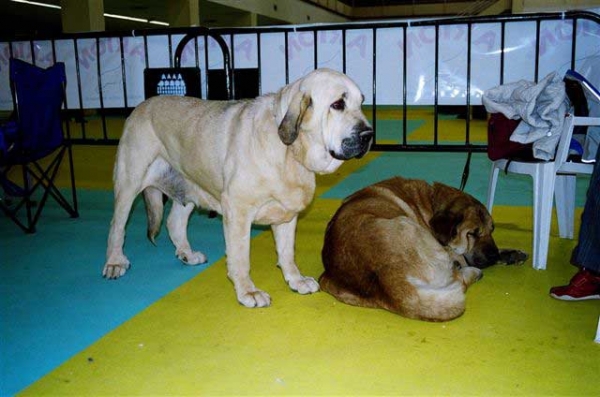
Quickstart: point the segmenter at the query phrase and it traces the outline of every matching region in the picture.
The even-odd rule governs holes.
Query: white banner
[[[406,47],[402,28],[373,28],[340,30],[295,31],[287,33],[287,48],[285,33],[246,33],[223,36],[229,48],[235,47],[231,59],[234,69],[260,68],[261,93],[273,92],[317,67],[327,67],[347,73],[363,90],[367,104],[373,103],[373,89],[376,103],[383,105],[403,103],[403,75],[406,66],[406,102],[410,105],[430,105],[434,103],[437,75],[438,103],[444,105],[465,105],[469,92],[471,105],[480,105],[483,91],[498,85],[523,79],[531,81],[536,79],[536,48],[539,44],[538,80],[555,71],[562,74],[570,67],[573,36],[573,21],[541,21],[539,41],[536,37],[536,22],[506,22],[504,40],[504,75],[501,81],[501,23],[477,23],[471,25],[469,54],[469,26],[465,24],[443,25],[437,29],[432,26],[409,26],[406,30]],[[109,38],[93,39],[57,40],[53,50],[51,41],[33,41],[36,64],[43,67],[50,65],[55,51],[57,61],[65,62],[67,71],[67,103],[69,108],[99,108],[102,102],[105,108],[133,107],[144,99],[143,71],[146,67],[146,45],[148,54],[147,65],[152,68],[172,66],[175,50],[183,35],[163,36],[147,36],[147,45],[141,37]],[[223,69],[223,55],[215,39],[199,37],[186,45],[181,57],[181,66],[195,66],[197,62],[203,72],[207,69]],[[576,36],[577,50],[575,56],[576,65],[585,59],[600,54],[600,26],[594,22],[578,20]],[[8,43],[0,43],[0,110],[13,109],[8,77],[8,61],[11,51]],[[28,42],[12,42],[12,56],[31,62],[32,45]],[[201,91],[206,95],[204,72]],[[436,66],[436,39],[439,60]],[[467,88],[469,73],[471,84]]]

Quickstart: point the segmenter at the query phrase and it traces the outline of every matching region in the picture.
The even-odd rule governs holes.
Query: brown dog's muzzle
[[[470,266],[476,267],[482,269],[498,263],[500,259],[500,253],[493,239],[491,237],[480,239],[475,245],[471,252],[464,255],[465,259]]]

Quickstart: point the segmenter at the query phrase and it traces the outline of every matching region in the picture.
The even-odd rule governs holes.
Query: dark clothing
[[[571,259],[571,263],[579,267],[584,267],[589,270],[596,273],[600,273],[600,150],[598,150],[596,156],[596,160],[593,172],[588,189],[587,197],[582,215],[578,243],[573,251]]]

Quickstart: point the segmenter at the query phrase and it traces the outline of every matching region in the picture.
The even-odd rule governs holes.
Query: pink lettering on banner
[[[133,57],[136,57],[140,59],[144,59],[145,53],[145,52],[144,48],[142,44],[138,44],[134,46],[133,46],[131,50],[127,50],[126,53]]]
[[[313,32],[302,32],[295,35],[289,35],[287,44],[288,50],[287,58],[291,61],[297,58],[301,52],[308,50],[312,51],[314,47],[314,36]],[[342,44],[342,35],[341,31],[322,31],[317,34],[317,40],[319,44]],[[361,55],[364,56],[366,52],[366,38],[363,36],[358,36],[347,43],[347,48],[350,49],[351,47],[356,48],[360,51]],[[280,44],[279,48],[281,53],[285,53],[285,46]]]
[[[194,41],[190,41],[184,48],[181,54],[180,63],[183,64],[189,59],[193,59],[195,63],[195,60]]]
[[[496,46],[497,37],[496,33],[490,31],[487,32],[483,32],[480,36],[473,38],[473,45],[476,47],[482,47],[486,53],[497,49],[500,46]]]
[[[7,66],[9,62],[10,54],[10,50],[9,45],[5,45],[4,49],[0,55],[0,71],[2,66]]]
[[[406,56],[409,60],[414,52],[414,47],[417,46],[418,42],[417,38],[415,34],[411,32],[407,32],[406,35]],[[403,36],[400,36],[400,38],[397,43],[398,46],[401,53],[402,53],[404,46],[404,40]]]
[[[368,43],[366,35],[362,34],[363,35],[360,35],[348,42],[347,46],[348,50],[355,49],[359,51],[360,57],[364,59],[366,57],[367,43]]]
[[[463,25],[454,25],[456,26],[445,27],[441,27],[440,30],[442,33],[442,38],[454,40],[466,39],[468,30],[467,26]]]
[[[20,42],[18,43],[13,43],[12,51],[12,56],[16,58],[23,59],[28,59],[30,55],[31,51],[29,43]],[[6,45],[2,54],[0,60],[3,65],[8,65],[11,55],[9,45]]]
[[[418,35],[417,35],[420,41],[421,42],[427,44],[435,43],[436,37],[436,33],[434,28],[432,27],[429,27],[425,28],[421,28],[416,31],[418,31]]]
[[[203,37],[199,37],[197,41],[192,39],[189,43],[187,43],[182,52],[180,62],[181,60],[181,64],[195,64],[196,60],[196,52],[195,47],[197,42],[197,44],[200,63],[204,63],[205,42],[208,43],[207,48],[210,52],[217,49],[220,51],[220,47],[216,40],[210,38],[205,41]]]
[[[296,54],[301,52],[302,50],[302,46],[299,41],[295,37],[291,36],[288,36],[287,51],[288,49],[287,56],[288,60],[293,61],[296,57],[295,53]],[[285,48],[282,44],[282,46],[280,46],[280,50],[284,53],[285,53]]]
[[[80,66],[87,70],[91,68],[92,64],[96,61],[96,45],[94,41],[92,44],[86,47],[82,48],[79,52],[78,60]]]
[[[99,42],[99,47],[98,51],[100,55],[101,56],[105,54],[111,54],[116,52],[120,52],[119,38],[110,38],[108,39],[101,39]]]
[[[549,46],[551,47],[555,47],[558,45],[558,41],[555,35],[548,29],[542,29],[540,33],[540,56],[543,56],[546,52]]]
[[[287,57],[289,61],[291,61],[297,58],[299,54],[306,50],[313,50],[314,46],[314,34],[311,32],[303,32],[293,36],[289,34],[287,43],[288,51]],[[350,40],[347,40],[346,44],[347,50],[357,50],[361,58],[367,58],[367,50],[369,49],[370,37],[365,34],[354,35]],[[342,44],[342,33],[339,31],[332,31],[330,32],[320,32],[317,39],[320,44]],[[282,53],[285,53],[285,46],[280,44],[279,48]]]
[[[320,44],[330,44],[341,43],[342,39],[342,35],[341,31],[323,31],[318,33],[318,39]]]
[[[235,42],[235,53],[237,58],[241,57],[247,61],[251,61],[256,51],[256,46],[254,41],[249,39],[243,39],[243,40]],[[181,64],[191,63],[195,64],[196,56],[195,45],[195,41],[190,41],[184,48],[181,55]],[[220,49],[220,47],[215,40],[208,40],[208,48],[211,50]],[[203,54],[204,50],[204,40],[200,38],[197,42],[198,44],[198,54]],[[200,62],[203,63],[203,55],[200,56]]]
[[[243,41],[236,45],[236,53],[238,52],[242,54],[243,54],[244,59],[248,61],[252,59],[252,55],[255,51],[253,43],[251,40],[243,40]]]
[[[145,52],[144,47],[142,43],[132,44],[133,40],[124,40],[123,43],[123,51],[128,57],[137,58],[140,60],[144,59]]]
[[[49,66],[53,64],[54,62],[54,58],[52,53],[51,52],[47,52],[43,55],[40,53],[39,55],[36,51],[36,61],[39,65],[44,66]]]
[[[312,46],[314,42],[314,36],[312,32],[303,32],[297,35],[298,41],[303,48],[312,47]]]
[[[572,38],[572,33],[573,27],[571,23],[565,23],[553,24],[554,26],[551,28],[545,27],[541,29],[540,34],[540,57],[544,56],[545,54],[553,48],[559,45],[559,43],[570,42]]]
[[[98,47],[95,40],[92,40],[89,44],[78,48],[78,58],[80,67],[88,70],[96,65],[99,53],[100,58],[110,56],[114,54],[121,55],[121,48],[119,38],[111,38],[109,39],[98,40]],[[142,43],[131,45],[128,40],[123,40],[123,50],[124,56],[128,59],[134,57],[142,60],[144,59],[145,51]]]
[[[101,57],[107,53],[107,47],[110,45],[106,43],[110,41],[111,40],[100,39],[98,42],[98,49],[97,54]]]
[[[596,22],[586,20],[582,20],[578,25],[578,34],[581,33],[585,36],[589,36],[595,38],[596,38],[600,37],[600,24],[594,23]]]
[[[34,57],[36,64],[42,67],[50,65],[54,62],[53,52],[39,45],[34,45]],[[14,43],[12,56],[22,59],[29,60],[31,53],[31,47],[29,43]],[[2,70],[2,66],[8,66],[9,60],[11,55],[8,43],[0,54],[0,70]]]
[[[407,59],[411,59],[416,54],[420,52],[424,46],[430,46],[434,45],[436,40],[435,30],[432,26],[425,28],[421,28],[409,29],[406,34],[407,42],[406,50]],[[468,29],[465,25],[444,27],[439,29],[440,43],[443,46],[446,42],[453,41],[465,45],[467,38]],[[478,35],[472,37],[472,42],[474,46],[485,46],[487,52],[495,48],[494,45],[498,39],[496,33],[489,31],[485,31]],[[395,45],[399,50],[401,54],[403,50],[403,37],[399,34],[399,38]]]
[[[572,24],[563,23],[556,27],[555,32],[556,35],[559,41],[569,41],[572,39],[573,35],[573,28]]]

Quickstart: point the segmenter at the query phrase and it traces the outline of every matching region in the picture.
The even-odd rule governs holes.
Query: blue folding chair
[[[3,137],[3,151],[0,155],[0,186],[5,194],[0,200],[0,209],[23,230],[28,233],[34,233],[39,219],[48,197],[52,197],[73,218],[78,217],[77,199],[70,139],[68,132],[64,135],[61,111],[65,96],[66,75],[64,63],[60,62],[46,69],[41,68],[11,57],[9,66],[11,90],[13,95],[15,132]],[[68,158],[70,175],[71,199],[67,200],[55,184],[55,179],[66,153]],[[13,167],[21,165],[21,173]]]

